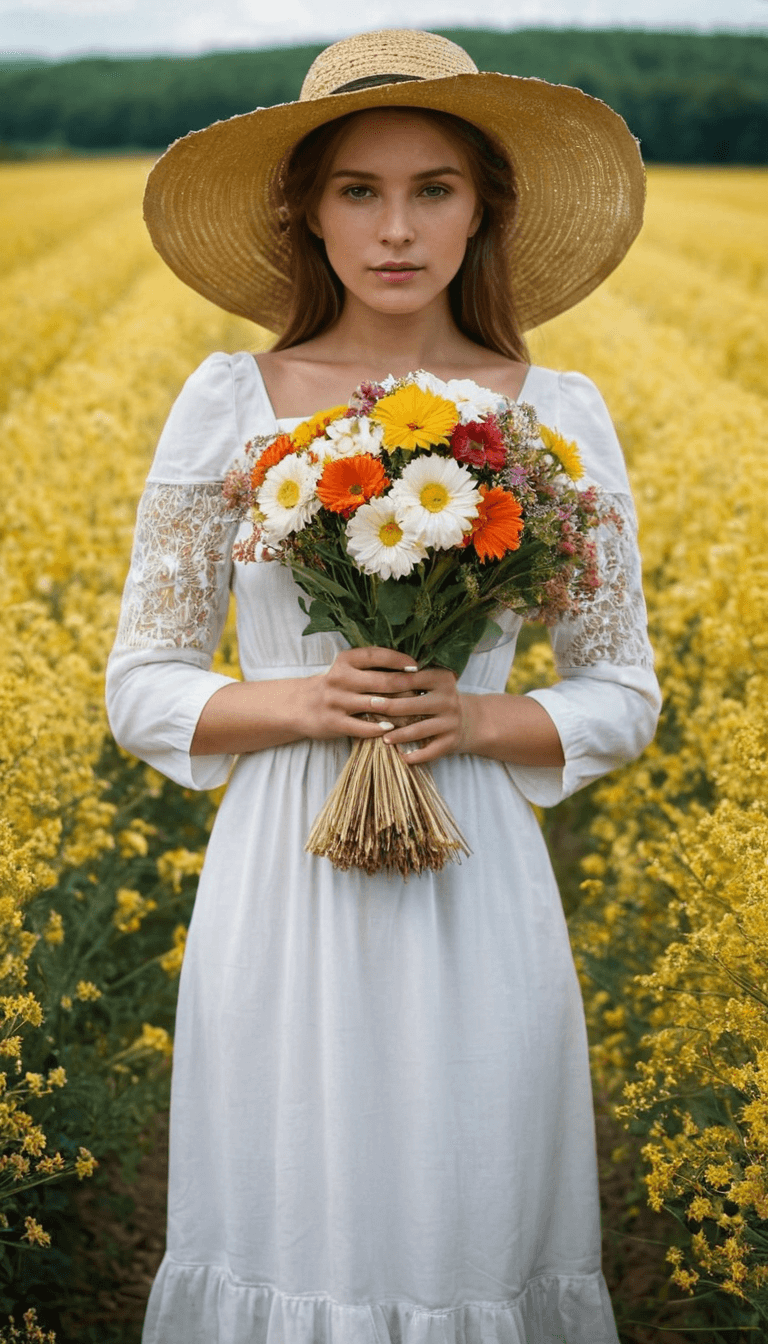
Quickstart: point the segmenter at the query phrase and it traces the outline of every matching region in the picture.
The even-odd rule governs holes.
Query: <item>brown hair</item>
[[[465,257],[448,290],[451,311],[458,328],[473,341],[508,358],[530,363],[530,354],[516,318],[503,244],[514,217],[517,195],[513,170],[505,155],[476,126],[450,113],[418,108],[413,111],[434,122],[465,152],[483,213],[479,228],[468,240]],[[325,331],[341,314],[344,298],[343,286],[327,260],[324,244],[310,229],[308,219],[318,204],[335,151],[352,118],[360,113],[351,113],[322,125],[303,138],[285,159],[273,183],[273,202],[284,230],[289,230],[291,246],[291,302],[286,325],[273,349],[283,351]]]

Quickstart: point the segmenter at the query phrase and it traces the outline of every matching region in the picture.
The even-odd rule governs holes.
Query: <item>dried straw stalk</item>
[[[448,860],[460,861],[460,856],[472,853],[426,767],[406,765],[399,750],[379,739],[357,739],[346,764],[316,820],[305,847],[308,852],[329,858],[335,867],[344,870],[357,866],[370,875],[378,871],[399,872],[403,878],[425,870],[440,871]]]

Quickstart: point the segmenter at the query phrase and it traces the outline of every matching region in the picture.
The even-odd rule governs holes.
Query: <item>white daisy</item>
[[[501,395],[478,385],[473,380],[451,380],[445,384],[445,391],[441,393],[456,404],[462,424],[481,421],[487,414],[495,414],[501,409],[504,399]]]
[[[437,396],[444,397],[450,399],[447,389],[447,384],[435,375],[425,370],[419,370],[406,380],[419,386],[421,390],[430,392]]]
[[[258,507],[264,519],[264,538],[269,545],[285,539],[291,533],[301,531],[322,505],[314,491],[322,469],[321,464],[312,464],[304,454],[290,454],[268,470],[257,496]]]
[[[353,456],[364,453],[373,456],[380,456],[384,435],[384,426],[365,417],[349,417],[332,422],[326,429],[326,439],[316,441],[313,447],[326,461]]]
[[[383,579],[400,578],[408,574],[420,560],[426,556],[426,549],[420,540],[417,532],[407,520],[398,521],[390,495],[385,495],[371,500],[358,508],[350,518],[346,528],[348,551],[363,572],[377,575]]]
[[[445,398],[455,404],[463,424],[480,421],[487,415],[501,410],[504,399],[501,395],[481,386],[469,379],[456,379],[445,382],[427,371],[419,370],[412,379],[421,389]]]
[[[472,520],[478,513],[478,505],[481,497],[469,470],[454,460],[435,453],[421,455],[406,465],[401,476],[394,484],[389,495],[395,505],[398,520],[415,528],[423,543],[443,550],[460,543]]]

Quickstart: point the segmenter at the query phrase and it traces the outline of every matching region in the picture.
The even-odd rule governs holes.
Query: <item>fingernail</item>
[[[419,669],[417,665],[406,665],[402,670],[406,672],[417,672]]]
[[[394,729],[394,724],[390,722],[386,721],[379,721],[378,725],[381,729],[385,730],[390,731]]]
[[[386,705],[387,701],[385,697],[379,696],[370,696],[370,701],[372,708],[374,708]]]

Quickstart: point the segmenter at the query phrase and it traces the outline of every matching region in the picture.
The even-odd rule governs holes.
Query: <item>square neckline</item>
[[[252,361],[256,371],[266,405],[276,425],[285,426],[292,423],[294,428],[304,420],[310,417],[306,415],[278,417],[271,400],[262,371],[255,354],[250,352]],[[526,388],[532,373],[537,366],[533,364],[529,364],[517,395],[514,399],[510,399],[514,405],[518,405]],[[487,389],[500,397],[506,394],[495,393],[493,389]]]

